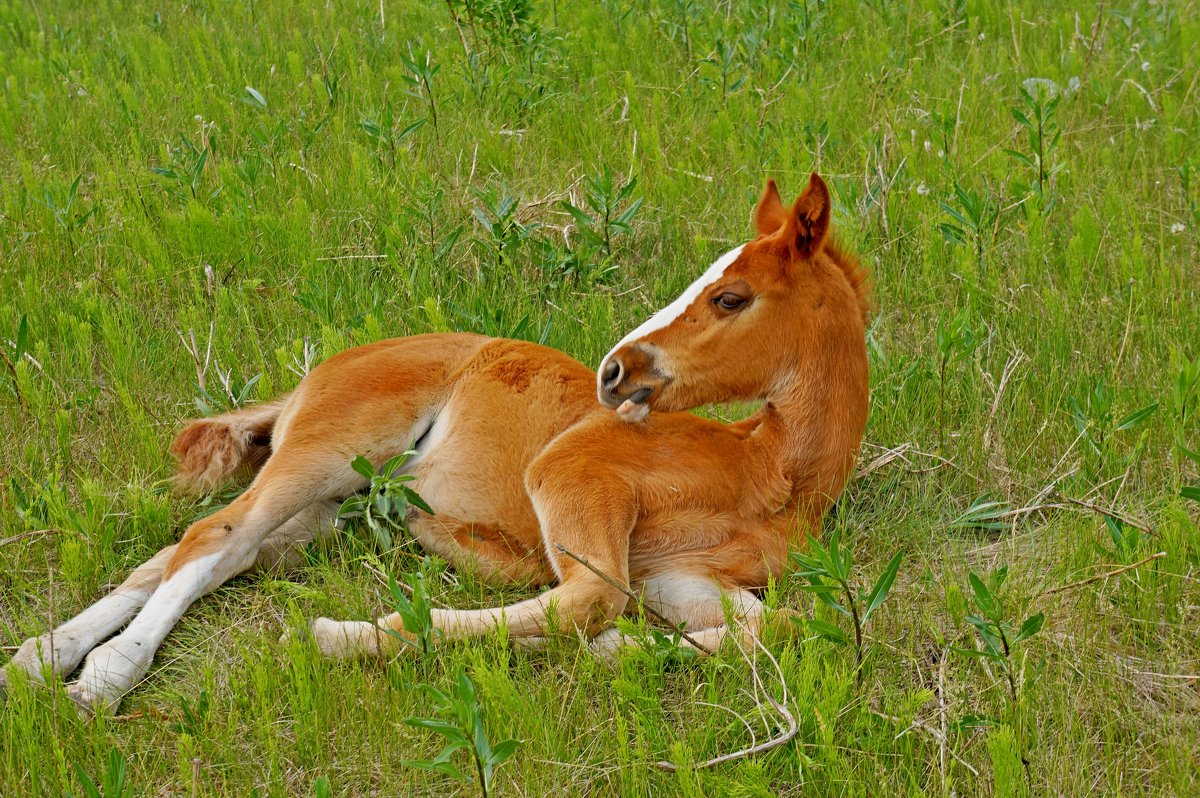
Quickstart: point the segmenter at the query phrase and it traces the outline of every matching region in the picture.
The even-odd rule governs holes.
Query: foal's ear
[[[818,251],[825,239],[829,227],[831,212],[831,201],[828,188],[820,176],[814,172],[810,178],[810,182],[793,207],[789,221],[797,252],[802,257],[810,257]]]
[[[755,224],[757,231],[760,235],[770,235],[780,229],[787,220],[787,211],[783,204],[776,183],[772,178],[768,180],[755,214]]]

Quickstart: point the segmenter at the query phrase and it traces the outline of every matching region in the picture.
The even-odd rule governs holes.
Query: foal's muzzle
[[[648,346],[633,344],[621,347],[606,358],[600,369],[598,383],[598,399],[604,406],[615,409],[627,401],[640,405],[647,404],[658,388],[666,383],[664,376],[657,368],[654,357]]]

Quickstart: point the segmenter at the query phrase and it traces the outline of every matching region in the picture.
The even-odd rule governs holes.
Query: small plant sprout
[[[128,781],[127,761],[120,751],[115,748],[110,748],[107,758],[107,767],[98,785],[77,762],[75,766],[76,773],[83,787],[82,798],[131,798],[135,794],[134,785]]]
[[[828,549],[813,537],[808,540],[809,553],[794,553],[792,557],[799,570],[796,575],[808,582],[800,588],[814,593],[822,603],[851,620],[856,663],[856,681],[861,683],[864,651],[863,630],[875,612],[884,602],[896,578],[903,555],[900,551],[890,560],[867,594],[854,588],[852,552],[841,544],[839,531],[831,534]],[[824,638],[840,645],[848,644],[852,641],[839,626],[815,618],[802,621],[806,627]]]
[[[29,346],[29,326],[26,314],[21,314],[13,340],[0,340],[0,357],[2,357],[10,379],[14,393],[23,401],[20,390],[19,377],[16,366],[27,354]]]
[[[474,684],[464,670],[460,669],[454,687],[447,693],[430,686],[424,686],[436,703],[438,718],[407,717],[404,721],[406,725],[435,732],[446,739],[448,745],[432,760],[415,760],[403,762],[405,766],[441,773],[462,782],[472,782],[472,777],[460,769],[452,760],[456,752],[465,749],[471,756],[475,771],[475,780],[483,798],[489,797],[495,768],[512,757],[521,741],[509,739],[492,746],[488,738]]]
[[[345,519],[358,518],[371,532],[382,549],[389,550],[394,546],[393,531],[405,531],[405,518],[410,505],[432,515],[433,511],[420,495],[406,484],[416,479],[412,474],[403,473],[402,469],[409,459],[418,453],[414,450],[409,450],[390,459],[377,471],[367,459],[361,455],[354,458],[350,467],[369,481],[365,490],[346,499],[339,510],[339,517]]]
[[[938,229],[946,240],[958,245],[974,247],[979,274],[983,275],[986,271],[986,256],[995,243],[999,227],[1000,203],[988,185],[978,192],[965,187],[956,179],[954,183],[954,194],[950,203],[940,202],[941,209],[951,217],[951,221],[940,223]]]
[[[441,634],[433,625],[427,575],[423,566],[418,570],[407,574],[405,580],[406,591],[392,574],[388,574],[389,594],[388,604],[401,617],[404,630],[410,634],[412,639],[390,629],[384,631],[409,645],[414,646],[424,656],[432,654],[436,640]]]
[[[1015,632],[1007,617],[1000,592],[1008,574],[1008,567],[1002,567],[988,574],[987,582],[973,571],[969,575],[969,582],[978,613],[966,614],[965,619],[973,628],[979,644],[975,648],[953,648],[956,653],[977,659],[999,670],[1007,685],[1008,721],[1016,736],[1022,762],[1026,763],[1026,735],[1023,708],[1026,656],[1021,644],[1041,631],[1046,617],[1041,612],[1028,616]]]
[[[1169,422],[1171,426],[1176,453],[1200,465],[1200,442],[1194,442],[1188,439],[1187,433],[1195,429],[1195,421],[1200,415],[1200,357],[1190,360],[1182,357],[1179,373],[1172,386],[1168,399]]]
[[[200,192],[204,179],[205,169],[213,152],[210,144],[197,148],[187,137],[180,134],[178,146],[167,145],[167,165],[150,168],[153,173],[166,179],[167,185],[172,187],[179,196],[190,197],[197,200],[201,199]],[[208,197],[215,196],[215,192]]]
[[[86,209],[77,206],[79,199],[79,188],[83,175],[77,175],[66,190],[56,190],[49,186],[45,187],[41,201],[52,213],[56,226],[65,233],[73,257],[75,254],[75,237],[97,212],[100,207],[97,203]]]
[[[712,54],[702,60],[702,79],[709,84],[720,87],[722,106],[726,103],[729,95],[734,94],[745,85],[748,77],[744,73],[745,66],[742,62],[737,44],[731,44],[721,35],[716,41]]]
[[[255,387],[262,376],[260,372],[244,380],[234,375],[231,368],[223,371],[217,366],[216,373],[221,388],[220,392],[211,392],[201,385],[196,386],[198,393],[193,399],[200,412],[207,416],[234,411],[245,406],[252,397]]]
[[[394,168],[396,164],[396,150],[404,145],[407,139],[426,123],[426,118],[417,119],[396,131],[396,122],[393,108],[390,102],[385,104],[382,110],[376,114],[365,117],[359,122],[359,126],[375,146],[376,157],[382,161],[385,157],[389,165]]]
[[[472,209],[473,215],[488,237],[488,243],[495,253],[495,264],[499,269],[512,268],[513,256],[538,228],[537,223],[523,223],[518,219],[519,205],[518,200],[509,193],[507,186],[502,185],[498,188],[472,189],[481,204]]]
[[[186,697],[180,694],[178,701],[181,711],[181,719],[175,723],[171,724],[170,729],[178,734],[186,734],[192,737],[199,737],[204,727],[210,707],[210,699],[208,691],[202,687],[194,704]]]

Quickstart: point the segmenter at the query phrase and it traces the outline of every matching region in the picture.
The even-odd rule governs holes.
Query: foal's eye
[[[731,311],[736,310],[745,305],[748,300],[740,295],[730,292],[726,292],[719,295],[712,300],[714,304],[723,309]]]

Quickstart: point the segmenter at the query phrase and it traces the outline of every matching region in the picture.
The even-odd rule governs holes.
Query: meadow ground
[[[787,697],[799,731],[786,747],[702,771],[695,764],[776,734],[781,726],[736,649],[702,662],[679,662],[663,643],[606,665],[567,634],[533,654],[494,638],[384,663],[327,664],[303,645],[278,645],[279,631],[309,616],[372,617],[389,598],[384,574],[426,569],[434,602],[459,607],[513,602],[528,593],[490,588],[403,545],[385,553],[360,530],[315,548],[289,573],[240,578],[196,605],[116,716],[81,722],[61,690],[15,685],[0,712],[0,796],[77,795],[122,760],[129,795],[470,795],[478,789],[402,763],[436,755],[441,738],[401,721],[438,711],[424,684],[447,690],[462,668],[475,683],[490,739],[523,741],[494,777],[494,795],[1194,795],[1200,792],[1200,488],[1200,236],[1200,7],[1186,2],[693,2],[689,0],[370,2],[0,2],[0,643],[5,651],[78,611],[229,492],[196,503],[170,494],[168,441],[186,417],[290,390],[307,367],[350,345],[408,333],[460,329],[546,341],[590,364],[723,251],[749,237],[752,203],[769,175],[792,197],[818,168],[836,195],[835,228],[875,274],[878,311],[869,333],[873,396],[860,473],[825,526],[853,551],[855,584],[869,585],[897,551],[905,553],[893,591],[867,626],[867,658],[856,685],[854,648],[827,639],[851,627],[793,575],[766,591],[768,602],[818,623],[778,625],[757,665],[767,691]],[[1004,643],[1041,612],[1041,631],[990,656],[988,611],[1009,624]],[[1006,567],[999,608],[971,588],[970,572],[995,586]],[[749,408],[708,408],[726,418]]]

